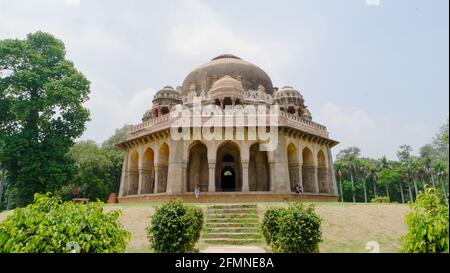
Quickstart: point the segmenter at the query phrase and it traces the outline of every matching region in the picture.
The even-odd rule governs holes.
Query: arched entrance
[[[139,173],[138,169],[139,155],[137,151],[133,151],[131,154],[130,159],[129,169],[128,178],[128,195],[137,195],[138,193]]]
[[[326,163],[325,155],[323,151],[321,150],[320,150],[317,157],[318,161],[318,176],[319,192],[322,193],[328,193],[330,192],[329,188],[328,179],[328,169]]]
[[[207,192],[208,190],[209,174],[207,152],[207,148],[202,142],[197,142],[190,148],[189,152],[188,175],[188,191],[193,192],[196,186],[199,186],[202,192]]]
[[[153,149],[149,148],[145,151],[142,164],[142,168],[140,171],[142,178],[141,192],[139,193],[142,194],[153,193],[154,189],[154,154]]]
[[[242,187],[241,163],[239,147],[232,142],[226,142],[219,147],[217,151],[216,164],[216,173],[215,178],[217,191],[225,192],[230,192],[241,191]]]
[[[310,149],[306,147],[303,150],[302,155],[303,161],[302,174],[302,178],[304,190],[306,192],[312,193],[315,191],[314,180],[314,166],[313,155]]]

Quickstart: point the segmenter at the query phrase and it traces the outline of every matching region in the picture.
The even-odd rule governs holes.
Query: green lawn
[[[315,205],[317,212],[323,220],[322,226],[323,240],[320,246],[320,252],[369,252],[366,249],[366,243],[370,241],[375,241],[379,243],[381,252],[397,252],[401,246],[399,239],[402,235],[406,233],[407,226],[404,222],[404,218],[409,209],[408,205],[398,204],[328,203],[309,203]],[[122,211],[122,215],[120,219],[126,229],[132,233],[132,238],[129,243],[127,252],[151,252],[146,235],[146,228],[149,222],[149,218],[154,212],[156,207],[162,204],[150,203],[123,203],[125,204],[106,205],[106,210],[113,210],[118,209]],[[287,206],[287,203],[277,202],[260,202],[258,205],[258,214],[260,223],[266,209],[270,207],[280,207]],[[211,245],[209,245],[200,240],[197,245],[198,250],[202,250]],[[207,206],[214,204],[212,203],[199,203],[195,204],[206,210]],[[1,222],[11,212],[1,212],[0,217]],[[269,247],[262,243],[258,246],[270,251]]]
[[[320,252],[369,252],[366,248],[366,244],[371,241],[375,241],[379,243],[381,252],[397,252],[401,246],[399,239],[402,235],[406,233],[406,226],[404,222],[404,216],[409,210],[409,206],[400,204],[328,203],[308,203],[315,205],[317,212],[323,220],[322,226],[323,240],[320,246]],[[125,227],[133,233],[133,237],[128,248],[128,252],[151,252],[146,235],[145,229],[149,221],[149,217],[160,204],[150,203],[124,203],[126,204],[108,205],[106,209],[119,209],[123,211],[121,220]],[[260,202],[258,205],[258,212],[260,223],[266,209],[270,207],[282,207],[287,206],[287,203],[277,202]],[[197,245],[198,250],[203,250],[210,245],[200,240]],[[204,209],[214,203],[198,203],[197,205]],[[267,251],[271,251],[264,243],[257,246],[264,247]]]

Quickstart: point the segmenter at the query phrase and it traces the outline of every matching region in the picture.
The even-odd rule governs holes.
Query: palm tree
[[[358,173],[360,178],[363,185],[364,197],[364,202],[366,203],[368,202],[367,193],[366,182],[368,170],[367,166],[362,162],[360,161],[358,165],[357,166],[357,173]]]
[[[341,202],[344,202],[344,199],[342,187],[343,171],[344,171],[343,166],[340,162],[336,162],[338,163],[335,163],[335,169],[339,186],[340,198]]]
[[[438,180],[440,182],[444,196],[448,198],[448,194],[446,189],[445,180],[445,166],[443,162],[439,161],[433,166],[433,168],[437,174]]]
[[[425,170],[426,174],[428,174],[429,178],[431,181],[434,188],[436,188],[436,183],[434,179],[433,173],[432,160],[430,156],[426,156],[423,160],[423,162],[422,163]]]
[[[417,184],[413,178],[414,167],[415,168],[414,164],[412,160],[406,160],[401,163],[403,169],[406,177],[406,179],[410,201],[413,202],[414,200],[412,192],[412,188],[411,183],[413,179],[414,181],[414,186],[416,197],[418,194]]]
[[[376,197],[378,196],[377,191],[377,187],[378,173],[380,169],[380,164],[377,162],[368,162],[367,169],[367,180],[373,183],[372,184],[372,185],[375,198]]]
[[[390,170],[392,169],[390,164],[386,156],[384,156],[379,160],[379,164],[378,165],[380,170]],[[388,183],[386,180],[385,185],[386,196],[390,199],[389,188]]]
[[[405,169],[402,165],[399,165],[398,168],[399,168],[398,170],[400,174],[399,185],[400,192],[402,200],[402,203],[406,203],[405,202],[406,197],[405,199],[404,189],[405,183],[403,182],[407,181],[407,173]],[[407,182],[406,184],[408,184]],[[411,194],[410,195],[411,197]]]
[[[345,169],[345,173],[349,174],[351,183],[352,191],[352,202],[355,203],[356,201],[355,193],[355,189],[354,176],[356,172],[356,165],[355,161],[357,160],[356,158],[352,156],[345,157],[347,158],[342,159],[343,169]]]

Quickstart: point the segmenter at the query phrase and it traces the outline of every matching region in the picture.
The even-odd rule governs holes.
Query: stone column
[[[169,139],[169,148],[170,146],[169,152],[168,165],[165,166],[165,171],[167,175],[166,180],[166,193],[173,194],[179,194],[183,192],[183,173],[184,141],[174,141],[173,139]]]
[[[328,163],[330,175],[329,174],[330,192],[332,194],[337,195],[338,192],[334,166],[333,161],[331,150],[330,148],[327,148],[328,156]]]
[[[183,164],[182,169],[183,167],[183,192],[188,192],[188,181],[189,183],[188,176],[188,169],[187,171],[188,166],[188,162],[186,161],[184,161]]]
[[[271,161],[269,161],[269,165],[270,179],[270,192],[276,192],[277,188],[276,178],[275,171],[275,162]]]
[[[313,188],[314,193],[319,193],[318,175],[318,168],[319,167],[315,166],[312,168],[313,174],[313,184],[314,190]]]
[[[215,170],[216,162],[209,162],[208,167],[209,165],[209,179],[208,192],[216,192],[215,177]]]
[[[298,178],[299,184],[304,190],[303,183],[303,176],[302,171],[303,165],[304,164],[300,163],[298,165]]]
[[[121,179],[119,192],[119,196],[125,196],[127,192],[127,184],[128,180],[127,173],[128,163],[129,151],[127,150],[124,154],[123,164],[122,169]]]
[[[160,167],[161,166],[157,165],[155,167],[155,176],[154,191],[152,192],[157,193],[158,193],[158,190],[160,182],[159,179],[160,181],[160,174],[159,176]]]
[[[138,171],[138,190],[137,194],[140,195],[144,190],[145,177],[144,176],[144,170],[141,168],[139,168]]]
[[[249,174],[248,170],[249,166],[249,161],[242,161],[242,176],[243,174],[242,181],[242,192],[249,192]]]

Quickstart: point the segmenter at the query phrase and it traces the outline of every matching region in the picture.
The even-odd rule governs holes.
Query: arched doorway
[[[144,194],[151,193],[154,191],[154,154],[153,149],[149,148],[145,151],[142,164],[142,169],[140,170],[142,178],[143,183],[141,186],[141,190],[140,194]]]
[[[293,143],[289,144],[287,149],[288,159],[288,167],[291,190],[291,191],[295,192],[295,187],[300,184],[299,177],[299,173],[298,154],[297,149]]]
[[[158,167],[158,174],[159,178],[158,183],[158,187],[157,191],[158,193],[162,192],[166,192],[168,173],[169,152],[169,146],[165,143],[163,144],[162,144],[159,150],[159,157],[158,164],[157,169]]]
[[[138,193],[139,174],[138,167],[139,155],[137,151],[134,151],[131,153],[129,166],[128,181],[128,195],[137,195]]]
[[[310,149],[306,147],[303,149],[302,156],[303,160],[302,175],[303,187],[305,192],[307,192],[311,193],[315,191],[314,180],[314,166],[313,155]]]
[[[318,161],[318,176],[319,192],[322,193],[329,193],[328,174],[328,169],[326,165],[326,162],[325,155],[321,149],[318,153],[317,157]]]
[[[250,148],[249,171],[249,191],[270,191],[269,172],[269,168],[267,152],[265,151],[261,151],[259,143],[254,143]]]
[[[216,173],[215,178],[217,191],[225,191],[230,192],[241,191],[242,187],[241,163],[239,147],[235,143],[231,142],[226,142],[219,147],[217,151],[216,164]]]
[[[192,145],[189,151],[188,172],[188,191],[193,192],[198,184],[202,192],[207,192],[208,190],[209,178],[209,174],[207,152],[207,148],[204,144],[200,142],[196,142],[196,143]]]

